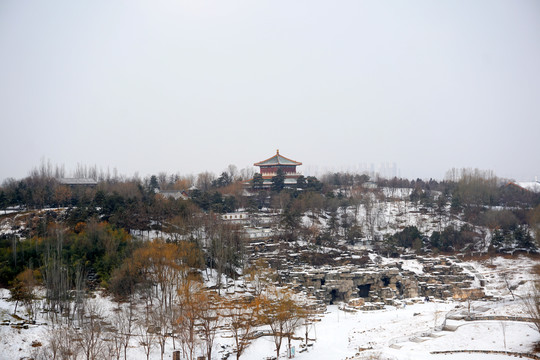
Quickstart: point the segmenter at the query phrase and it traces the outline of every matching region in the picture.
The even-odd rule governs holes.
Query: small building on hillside
[[[296,186],[297,180],[301,175],[301,174],[297,172],[296,167],[302,165],[301,163],[280,155],[279,150],[277,150],[275,155],[265,160],[255,163],[254,166],[260,167],[260,173],[263,180],[263,187],[268,189],[272,184],[272,178],[276,176],[280,169],[283,173],[285,178],[284,183],[285,186]]]
[[[242,224],[246,225],[250,223],[250,218],[249,213],[245,212],[236,212],[232,213],[226,213],[221,215],[222,220],[229,223],[238,224]]]
[[[186,191],[182,190],[163,190],[155,189],[155,193],[161,195],[162,197],[177,200],[181,199],[182,200],[187,200],[189,197]]]
[[[97,182],[95,179],[89,178],[60,178],[56,180],[60,183],[60,184],[72,187],[93,187],[97,186]]]
[[[377,183],[376,183],[372,181],[367,181],[362,184],[362,186],[363,188],[368,189],[377,189],[378,187]]]

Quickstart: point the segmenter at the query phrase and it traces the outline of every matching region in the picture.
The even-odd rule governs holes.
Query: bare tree
[[[365,214],[364,223],[370,236],[371,240],[374,240],[378,213],[377,210],[375,193],[369,192],[366,193],[364,193],[361,199],[361,203],[364,208]]]
[[[513,292],[514,288],[514,286],[510,284],[508,277],[508,275],[506,272],[502,272],[501,275],[501,276],[504,281],[507,288],[511,295],[513,300],[515,300],[515,296]]]
[[[85,285],[86,273],[81,265],[77,264],[75,271],[75,285],[73,307],[72,314],[78,318],[79,324],[82,324],[84,320],[86,300],[85,297]]]
[[[50,360],[73,360],[77,359],[80,349],[76,341],[76,330],[70,325],[51,325],[46,335],[48,343],[44,348],[41,357]]]
[[[136,250],[134,254],[134,264],[142,272],[144,276],[151,283],[153,291],[148,291],[148,299],[151,305],[155,299],[159,307],[163,308],[163,312],[171,310],[176,294],[175,287],[187,269],[186,265],[182,264],[178,245],[170,243],[166,243],[159,239],[155,240]]]
[[[220,322],[220,313],[222,300],[218,294],[207,290],[199,292],[196,296],[195,300],[198,305],[199,310],[198,313],[198,323],[197,325],[199,336],[205,343],[207,360],[212,360],[212,352],[215,338]]]
[[[237,166],[233,164],[229,164],[227,168],[228,174],[232,181],[234,181],[238,178],[239,174]]]
[[[119,360],[121,359],[122,351],[122,339],[115,328],[108,328],[104,336],[104,353],[109,354],[109,358]]]
[[[219,220],[214,220],[209,222],[207,229],[207,235],[210,240],[209,254],[210,258],[210,266],[216,270],[217,274],[217,288],[221,289],[221,279],[223,274],[227,273],[234,276],[235,274],[235,268],[243,264],[245,248],[244,247],[245,238],[238,225],[230,224],[224,224]]]
[[[62,259],[62,253],[64,237],[64,230],[57,228],[53,229],[55,239],[54,244],[48,244],[45,251],[45,262],[42,270],[43,280],[46,291],[45,295],[49,311],[48,313],[51,320],[55,321],[59,320],[58,314],[64,314],[66,309],[69,313],[69,274],[67,268]]]
[[[244,272],[244,277],[248,284],[252,289],[255,296],[260,296],[266,288],[276,280],[277,275],[275,271],[271,268],[266,260],[262,259],[258,259],[250,265],[252,266],[247,267]]]
[[[159,306],[157,306],[151,309],[150,315],[150,319],[149,324],[151,324],[152,330],[154,334],[160,349],[161,360],[163,360],[166,342],[172,330],[170,327],[171,324],[169,320],[171,315],[172,315],[168,308],[166,308]]]
[[[195,349],[199,342],[199,339],[197,333],[197,325],[200,314],[200,306],[199,302],[201,299],[202,285],[200,282],[190,279],[186,279],[180,286],[178,290],[179,296],[178,298],[180,311],[177,321],[179,326],[179,331],[180,337],[184,351],[189,360],[193,360],[195,353]]]
[[[534,209],[530,211],[529,218],[528,222],[535,237],[537,247],[538,246],[540,245],[540,205],[537,205]]]
[[[215,175],[209,172],[203,172],[199,174],[198,173],[196,184],[199,189],[200,190],[204,192],[209,190],[211,187],[212,183],[215,179]]]
[[[308,344],[310,331],[315,327],[315,313],[316,313],[312,305],[310,304],[305,304],[303,310],[302,317],[302,321],[304,329],[305,343],[306,347]]]
[[[78,340],[83,354],[86,360],[96,360],[105,358],[104,350],[105,346],[102,336],[103,324],[102,325],[103,315],[103,311],[100,305],[95,301],[88,301],[86,307],[87,313],[79,332],[79,338]]]
[[[248,180],[252,178],[253,178],[255,172],[252,167],[241,168],[240,172],[242,180]]]
[[[34,290],[36,286],[36,281],[34,275],[33,269],[27,269],[22,272],[16,276],[10,289],[11,296],[11,300],[15,301],[14,314],[16,316],[17,309],[19,302],[22,302],[26,309],[30,320],[33,320],[35,315],[35,310],[34,306],[35,302],[35,297]]]
[[[165,242],[156,238],[155,240],[143,247],[136,250],[134,254],[135,264],[143,273],[145,278],[149,280],[152,287],[148,289],[146,300],[146,317],[151,329],[146,333],[151,332],[158,341],[163,359],[167,337],[174,332],[175,308],[177,304],[179,295],[178,290],[186,280],[190,268],[195,267],[200,259],[198,250],[193,243],[181,241],[177,244]]]
[[[135,314],[136,308],[134,302],[132,301],[132,297],[130,297],[130,301],[125,304],[119,304],[118,310],[117,308],[112,318],[113,324],[116,330],[116,334],[114,334],[114,342],[118,344],[124,355],[124,360],[127,360],[127,349],[134,329],[135,323]],[[119,360],[119,354],[118,357]]]
[[[306,310],[297,303],[292,299],[286,305],[289,309],[289,315],[285,323],[284,328],[288,343],[288,352],[290,357],[292,349],[291,343],[295,333],[302,323],[306,316]]]
[[[156,337],[155,330],[152,326],[149,326],[148,319],[141,318],[137,323],[137,325],[139,340],[139,344],[143,347],[145,355],[147,360],[149,360],[150,354],[155,346],[155,341]]]
[[[536,329],[540,334],[540,291],[538,281],[536,281],[532,284],[531,289],[527,295],[521,298],[526,314],[530,317],[533,324]]]
[[[261,321],[271,328],[276,350],[276,358],[278,359],[283,338],[288,338],[289,354],[291,350],[291,341],[294,334],[301,322],[302,315],[301,309],[295,302],[292,291],[286,288],[274,288],[268,289],[261,301],[261,305],[265,312],[261,316]]]
[[[235,349],[237,360],[240,358],[244,351],[248,348],[252,341],[252,331],[256,324],[260,314],[261,302],[259,298],[254,298],[253,300],[239,299],[231,299],[224,302],[223,311],[223,317],[228,329],[231,333],[234,339],[236,348]]]

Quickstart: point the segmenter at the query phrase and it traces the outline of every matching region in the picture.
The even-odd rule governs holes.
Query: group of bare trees
[[[110,289],[118,302],[116,309],[108,310],[103,307],[104,302],[97,300],[89,300],[82,269],[78,272],[69,271],[62,258],[63,232],[58,232],[56,241],[47,252],[47,265],[43,271],[46,299],[45,306],[52,324],[48,336],[48,344],[42,348],[36,358],[98,360],[112,357],[119,359],[128,357],[127,350],[130,344],[142,348],[148,360],[154,351],[158,351],[162,360],[169,345],[181,351],[187,359],[192,360],[202,353],[211,360],[218,330],[229,332],[235,341],[235,352],[238,360],[254,339],[254,330],[266,324],[273,330],[269,335],[274,337],[278,356],[282,339],[291,338],[304,317],[304,312],[291,291],[270,286],[276,277],[264,263],[250,267],[246,280],[254,283],[252,295],[221,297],[218,284],[217,289],[207,289],[203,282],[202,270],[203,266],[202,254],[196,242],[188,241],[171,242],[155,239],[134,250],[133,254],[113,274],[110,281]],[[214,229],[218,233],[210,235],[220,241],[236,241],[227,238],[236,234],[229,231]],[[222,254],[224,245],[218,243],[214,261],[225,263],[230,261],[227,254]],[[227,271],[223,269],[215,272],[218,278]],[[74,289],[69,286],[74,283],[78,284]]]
[[[102,305],[97,300],[84,299],[84,305],[78,308],[77,316],[72,318],[68,317],[57,317],[52,319],[46,334],[46,345],[38,349],[34,355],[35,359],[72,360],[81,359],[92,360],[109,359],[114,353],[119,355],[114,357],[120,360],[121,338],[121,334],[114,326],[114,319],[107,323],[104,318],[104,313]]]

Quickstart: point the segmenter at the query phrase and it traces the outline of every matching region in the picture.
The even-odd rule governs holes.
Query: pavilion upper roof
[[[303,164],[300,162],[295,161],[285,157],[279,154],[279,150],[277,150],[276,155],[273,156],[267,159],[260,162],[255,163],[254,166],[266,166],[285,165],[289,165],[298,166]]]

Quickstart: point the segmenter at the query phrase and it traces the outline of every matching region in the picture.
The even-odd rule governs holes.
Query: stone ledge
[[[514,356],[519,358],[523,357],[527,358],[540,360],[540,356],[534,355],[536,354],[504,351],[488,350],[449,350],[447,351],[433,351],[429,353],[434,354],[439,354],[462,353],[473,353],[494,354],[498,354]]]

